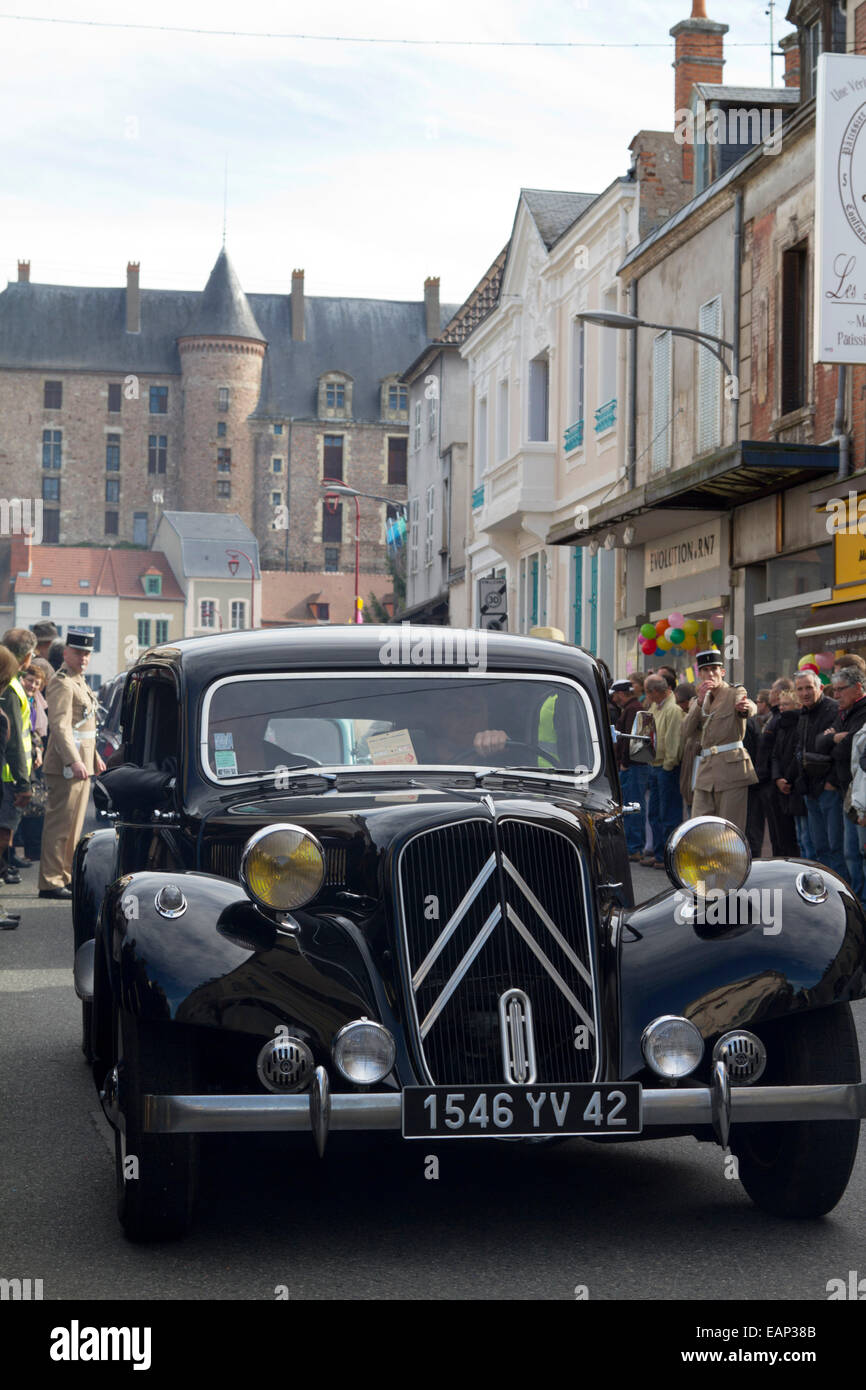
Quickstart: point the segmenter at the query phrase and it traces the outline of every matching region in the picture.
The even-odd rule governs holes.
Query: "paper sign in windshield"
[[[418,758],[412,742],[411,736],[407,728],[383,734],[369,736],[367,742],[373,765],[414,765],[418,763]]]

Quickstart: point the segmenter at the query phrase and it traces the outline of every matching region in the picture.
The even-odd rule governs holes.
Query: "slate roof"
[[[597,194],[532,189],[522,188],[521,194],[548,251],[579,216],[596,200]]]
[[[175,530],[181,541],[181,564],[184,577],[229,579],[227,549],[237,548],[246,551],[253,561],[256,579],[262,577],[259,562],[258,541],[238,514],[163,511],[159,525],[164,521]],[[245,561],[241,559],[237,577],[249,577],[249,570]]]
[[[720,84],[693,83],[693,93],[708,103],[714,101],[729,103],[735,102],[756,105],[784,105],[796,106],[799,102],[799,88],[787,88],[743,87]]]
[[[251,310],[224,246],[212,270],[187,333],[198,336],[227,336],[265,341]]]
[[[395,301],[305,296],[305,341],[292,341],[290,296],[249,295],[249,303],[269,343],[263,370],[261,397],[253,417],[314,419],[318,411],[318,378],[327,371],[342,370],[353,379],[353,420],[381,420],[381,382],[385,377],[402,372],[404,362],[413,360],[428,344],[425,307],[422,301]],[[458,305],[442,305],[440,321],[443,325],[452,317]]]
[[[0,368],[101,371],[113,377],[128,374],[181,375],[177,338],[199,333],[245,336],[267,341],[260,400],[254,415],[265,419],[316,419],[318,377],[328,370],[342,370],[353,379],[353,420],[381,420],[381,380],[399,372],[427,346],[425,302],[305,296],[305,342],[291,341],[291,294],[244,294],[224,252],[220,253],[204,292],[141,289],[141,332],[126,333],[126,289],[62,286],[14,281],[0,295]],[[445,326],[460,306],[442,305],[440,323]]]
[[[151,601],[184,600],[184,595],[177,582],[166,555],[162,552],[94,547],[58,547],[40,546],[33,549],[32,575],[15,578],[15,593],[20,594],[75,594],[85,598],[89,595],[147,599]],[[161,595],[146,595],[141,580],[145,573],[160,573],[163,579]],[[51,585],[43,585],[42,578],[51,578]]]

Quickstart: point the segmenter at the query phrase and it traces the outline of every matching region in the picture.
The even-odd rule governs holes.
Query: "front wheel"
[[[860,1122],[844,1120],[738,1125],[731,1129],[731,1149],[738,1159],[739,1177],[751,1200],[762,1209],[784,1217],[820,1217],[834,1208],[846,1190],[857,1152]],[[766,1025],[760,1031],[768,1053],[767,1069],[759,1085],[809,1085],[860,1082],[860,1065],[856,1031],[849,1004],[840,1004]]]
[[[123,1127],[115,1132],[115,1158],[118,1216],[127,1238],[135,1242],[160,1241],[179,1238],[187,1232],[192,1220],[197,1182],[197,1141],[194,1135],[143,1132],[143,1097],[148,1094],[180,1094],[192,1092],[194,1068],[188,1043],[173,1027],[153,1023],[118,1011],[116,1020],[118,1088]]]

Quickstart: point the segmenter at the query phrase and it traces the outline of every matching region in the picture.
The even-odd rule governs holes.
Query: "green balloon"
[[[822,686],[830,685],[830,677],[824,672],[819,672],[819,679],[822,685]]]
[[[722,629],[714,629],[711,634],[711,639],[714,645],[718,648],[720,647],[724,639],[724,634]]]
[[[647,622],[641,626],[640,630],[641,636],[648,640],[651,639],[655,639],[657,634],[655,626],[651,623]]]
[[[685,639],[685,633],[683,629],[675,628],[670,631],[670,641],[675,645],[681,645]]]

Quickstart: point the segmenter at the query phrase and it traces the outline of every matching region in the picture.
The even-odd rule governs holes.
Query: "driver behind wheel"
[[[469,761],[473,756],[488,757],[504,748],[509,736],[505,730],[486,727],[489,721],[486,697],[482,691],[456,691],[448,698],[441,697],[426,710],[421,720],[417,708],[413,712],[412,725],[410,731],[421,764],[450,764]]]

